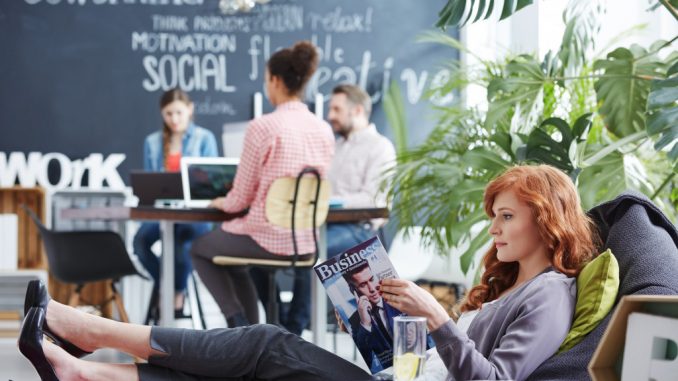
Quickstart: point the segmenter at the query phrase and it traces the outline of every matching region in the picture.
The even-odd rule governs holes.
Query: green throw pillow
[[[608,313],[613,308],[619,287],[619,264],[609,248],[586,265],[579,274],[577,280],[577,297],[574,320],[571,329],[559,349],[558,353],[567,351],[580,342],[589,332],[593,330]]]

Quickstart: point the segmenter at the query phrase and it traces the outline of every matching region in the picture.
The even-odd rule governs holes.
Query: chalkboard
[[[126,183],[129,169],[142,167],[142,138],[161,127],[158,100],[162,91],[177,85],[188,91],[196,105],[195,122],[213,131],[219,142],[223,124],[253,118],[253,93],[263,91],[263,70],[266,59],[277,49],[303,39],[314,41],[321,54],[320,66],[305,94],[310,105],[318,92],[328,96],[335,85],[341,82],[357,83],[367,88],[374,101],[373,119],[382,133],[391,136],[381,105],[384,88],[393,80],[400,84],[407,109],[410,144],[421,142],[433,127],[433,105],[422,97],[431,85],[444,80],[449,73],[444,67],[445,61],[456,56],[454,51],[435,44],[416,43],[418,33],[432,29],[445,0],[352,0],[330,1],[306,0],[274,0],[264,5],[257,5],[251,12],[227,15],[220,12],[218,2],[213,0],[12,0],[0,2],[0,48],[3,53],[0,63],[0,153],[21,152],[59,152],[71,159],[82,159],[93,153],[109,154],[121,153],[127,156],[117,168]],[[448,97],[434,101],[440,106],[452,100]],[[264,100],[264,113],[272,107]]]

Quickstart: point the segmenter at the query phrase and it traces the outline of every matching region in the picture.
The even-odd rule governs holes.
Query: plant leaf
[[[488,18],[495,10],[495,2],[490,0],[486,8],[484,0],[480,0],[478,7],[475,7],[476,0],[448,0],[447,4],[439,13],[439,19],[435,26],[444,30],[449,26],[463,27],[472,17],[474,23],[482,18]],[[527,6],[532,4],[535,0],[504,0],[500,18],[502,20],[508,18],[516,12]]]
[[[508,167],[511,164],[495,153],[484,147],[479,147],[468,151],[463,156],[462,162],[478,169],[487,170],[493,172],[498,172]]]
[[[500,20],[503,20],[509,17],[519,10],[527,6],[528,5],[532,4],[533,0],[504,0],[504,5],[501,16],[500,15]]]
[[[470,240],[469,246],[464,253],[460,256],[460,266],[463,273],[467,274],[470,267],[479,250],[485,245],[492,239],[488,232],[489,226],[485,226],[477,235]]]
[[[569,126],[564,120],[557,118],[549,118],[542,123],[539,127],[534,129],[530,134],[526,146],[525,161],[549,164],[566,172],[572,174],[575,168],[570,160],[569,153],[570,146],[573,140],[571,130]],[[561,141],[556,141],[546,130],[547,125],[556,127],[561,136]]]
[[[624,156],[616,150],[598,161],[594,165],[584,168],[578,176],[578,192],[581,198],[582,206],[587,210],[603,201],[610,200],[627,188],[627,184],[626,175],[624,169]]]
[[[586,113],[577,119],[572,129],[572,133],[574,138],[578,140],[584,140],[583,137],[588,131],[592,124],[592,119],[591,121],[592,113]]]
[[[596,164],[596,163],[610,154],[617,151],[626,145],[639,142],[642,139],[647,137],[646,131],[641,131],[630,135],[606,145],[595,151],[595,153],[584,159],[584,166],[591,166]]]
[[[604,2],[600,0],[571,0],[563,13],[563,18],[565,22],[565,31],[563,35],[560,48],[557,55],[562,64],[561,69],[565,75],[572,75],[589,61],[593,49],[595,49],[595,41],[601,26],[603,18],[601,17],[605,12]]]
[[[662,64],[654,55],[650,54],[643,48],[634,45],[631,49],[619,48],[608,54],[606,59],[599,60],[594,63],[594,68],[603,71],[603,76],[594,85],[598,100],[602,103],[599,112],[603,116],[607,129],[619,138],[641,131],[645,129],[645,113],[650,85],[649,79],[661,75]]]
[[[655,150],[661,150],[669,146],[669,158],[677,162],[678,158],[678,73],[672,77],[664,80],[657,80],[652,82],[651,91],[648,98],[647,127],[647,131],[648,135],[653,136],[658,135],[658,139],[655,143]],[[667,72],[674,73],[674,68],[678,66],[678,62]],[[672,144],[674,148],[670,148]]]
[[[487,12],[485,12],[486,9],[485,0],[481,0],[479,1],[478,10],[476,16],[473,21],[474,24],[476,22],[483,18],[484,13],[486,15],[485,18],[489,17],[491,10],[493,6],[493,0],[490,0],[489,5],[488,9],[487,7]],[[469,14],[470,16],[470,11]]]
[[[396,147],[396,152],[401,153],[405,151],[408,145],[407,138],[407,131],[405,109],[402,99],[402,92],[396,80],[392,81],[384,98],[383,106],[385,115],[388,123],[393,133]]]
[[[513,60],[506,65],[505,73],[505,77],[497,77],[492,79],[489,84],[487,90],[487,94],[489,105],[485,122],[485,128],[494,128],[496,124],[517,110],[531,110],[543,86],[546,81],[546,77],[540,65],[533,57],[522,55]]]
[[[439,19],[437,23],[436,22],[436,27],[445,30],[449,25],[456,26],[458,25],[461,26],[460,23],[465,12],[466,6],[466,1],[464,0],[463,1],[449,0],[445,6],[439,13]],[[470,6],[472,9],[474,0],[471,0],[471,4]]]
[[[511,157],[511,159],[515,161],[515,155],[511,147],[511,141],[512,139],[510,134],[506,132],[502,131],[498,131],[490,137],[490,140],[499,146],[505,153]]]

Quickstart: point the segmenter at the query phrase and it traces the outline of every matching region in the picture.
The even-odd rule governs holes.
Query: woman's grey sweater
[[[506,294],[496,301],[483,307],[474,319],[466,333],[461,332],[451,320],[431,333],[438,352],[449,373],[448,380],[524,380],[542,363],[554,354],[564,340],[572,324],[576,299],[576,278],[569,278],[565,275],[549,269]]]

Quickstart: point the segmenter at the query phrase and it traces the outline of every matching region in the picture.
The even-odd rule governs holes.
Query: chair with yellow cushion
[[[290,230],[294,251],[293,255],[287,256],[280,256],[280,259],[266,259],[220,256],[213,258],[213,263],[225,266],[240,266],[247,265],[259,267],[266,271],[268,279],[268,298],[266,307],[267,323],[274,324],[279,324],[277,289],[275,275],[278,270],[285,269],[294,275],[294,267],[313,267],[318,259],[318,233],[317,228],[324,224],[329,210],[329,204],[330,186],[328,180],[322,179],[318,170],[311,167],[306,167],[295,177],[284,177],[275,180],[269,189],[266,197],[265,212],[267,220],[272,225]],[[315,248],[314,253],[298,253],[296,231],[306,229],[312,229]]]

